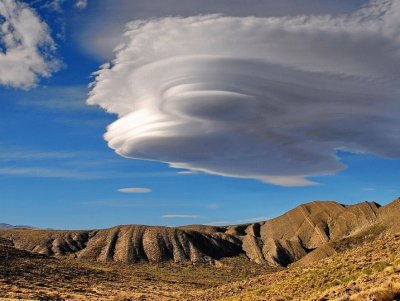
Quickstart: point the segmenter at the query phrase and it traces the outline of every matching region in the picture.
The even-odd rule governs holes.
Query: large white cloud
[[[39,16],[30,8],[26,5],[15,0],[0,0],[0,84],[8,86],[26,88],[34,85],[40,77],[47,77],[59,67],[59,62],[53,57],[55,45],[49,33],[49,30],[46,24],[40,20]]]
[[[398,82],[400,78],[400,1],[374,1],[354,14],[335,17],[327,15],[272,18],[238,17],[211,15],[182,18],[172,17],[131,22],[124,36],[125,42],[117,49],[115,61],[98,71],[88,103],[100,105],[109,112],[118,114],[118,120],[109,126],[105,137],[109,145],[119,154],[126,157],[167,162],[173,167],[233,177],[254,178],[269,183],[287,186],[309,185],[314,184],[307,177],[331,174],[345,168],[335,155],[338,149],[369,153],[392,158],[400,157],[400,96]]]

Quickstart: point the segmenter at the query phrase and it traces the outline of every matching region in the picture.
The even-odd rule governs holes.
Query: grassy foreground
[[[279,300],[283,301],[290,300],[323,300],[385,301],[400,300],[400,236],[391,236],[370,241],[307,266],[290,268],[286,270],[261,276],[255,278],[221,286],[198,294],[194,300],[252,300]]]

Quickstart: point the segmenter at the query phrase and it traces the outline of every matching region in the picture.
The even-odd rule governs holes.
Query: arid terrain
[[[372,300],[380,301],[400,300],[400,198],[385,206],[370,202],[347,206],[334,202],[314,202],[302,205],[277,218],[259,223],[221,227],[195,225],[176,228],[131,225],[102,230],[68,231],[24,229],[6,229],[0,231],[0,294],[1,300],[25,299],[32,300],[229,300]]]

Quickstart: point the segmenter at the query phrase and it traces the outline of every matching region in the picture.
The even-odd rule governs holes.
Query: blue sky
[[[91,90],[88,86],[94,79],[91,74],[99,70],[99,66],[114,58],[112,50],[123,32],[125,23],[137,19],[180,15],[186,17],[200,14],[219,13],[240,18],[251,14],[259,18],[305,15],[330,15],[334,17],[352,13],[367,3],[363,1],[306,1],[300,6],[294,1],[260,1],[259,6],[244,7],[240,0],[231,5],[225,3],[197,5],[200,1],[139,1],[121,1],[120,6],[113,1],[88,1],[86,7],[76,7],[76,1],[53,1],[60,6],[45,6],[50,1],[24,1],[25,5],[47,24],[47,30],[56,48],[51,53],[60,65],[47,76],[36,75],[36,83],[24,86],[2,82],[0,73],[0,199],[2,206],[0,221],[12,224],[22,224],[61,229],[102,228],[122,224],[176,225],[193,224],[229,224],[242,223],[274,217],[302,203],[314,200],[334,200],[347,204],[372,200],[384,205],[399,196],[400,161],[398,154],[398,131],[391,133],[393,143],[379,140],[381,120],[373,118],[352,133],[352,139],[359,143],[351,149],[345,143],[342,150],[336,150],[336,158],[332,164],[323,160],[325,148],[316,154],[315,165],[322,169],[310,169],[304,166],[315,163],[307,156],[307,165],[282,157],[281,163],[265,157],[266,170],[272,166],[266,178],[256,167],[249,168],[255,162],[247,158],[246,147],[235,152],[235,163],[243,159],[243,163],[214,164],[212,155],[200,162],[181,153],[188,149],[184,142],[171,151],[171,145],[146,144],[145,153],[137,160],[138,154],[129,150],[121,156],[108,146],[103,137],[108,125],[126,113],[117,101],[106,103],[101,99],[124,89],[120,79],[114,83],[115,91],[110,91],[106,84],[97,78],[94,102],[104,107],[116,106],[115,111],[107,112],[99,106],[89,106],[85,103]],[[319,185],[277,185],[271,177],[297,178],[304,174],[306,180]],[[147,188],[152,191],[145,193],[125,193],[118,190],[123,188]],[[382,94],[389,107],[398,102],[396,89],[394,96]],[[209,140],[201,136],[202,142],[219,154],[219,148],[214,147],[215,137]],[[229,128],[237,120],[227,120],[221,130],[224,135],[230,133],[225,127]],[[387,115],[383,131],[396,126]],[[357,135],[364,130],[375,134],[358,139]],[[125,71],[129,68],[116,59],[115,64]],[[289,75],[285,69],[282,74],[293,81],[295,70]],[[175,168],[167,165],[178,161],[186,163]],[[243,143],[258,147],[253,140],[244,139]],[[330,139],[331,132],[325,130],[324,142]],[[384,75],[389,81],[395,76],[385,71]],[[264,166],[263,158],[257,157],[256,164]],[[342,122],[353,130],[353,123]],[[279,151],[283,143],[273,147]],[[270,174],[282,168],[282,173]],[[151,77],[144,87],[152,84]],[[338,160],[346,165],[336,166]],[[199,140],[190,140],[195,146]],[[180,20],[171,20],[172,25]],[[217,22],[231,22],[224,19]],[[235,70],[236,66],[226,66]],[[368,144],[368,140],[378,142]]]

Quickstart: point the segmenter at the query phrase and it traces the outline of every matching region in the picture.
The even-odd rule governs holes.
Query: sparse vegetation
[[[67,301],[96,300],[124,301],[135,300],[177,300],[190,298],[192,291],[198,291],[230,282],[250,278],[277,270],[265,265],[258,265],[248,261],[245,257],[228,258],[221,261],[218,268],[207,265],[177,264],[172,263],[156,264],[140,264],[130,265],[111,263],[100,263],[77,260],[73,258],[55,258],[42,255],[37,255],[5,246],[0,246],[0,297],[37,300]],[[10,267],[7,275],[3,272],[6,265]],[[13,256],[5,260],[7,253]]]
[[[228,301],[245,300],[301,300],[324,301],[328,300],[345,301],[385,301],[400,300],[400,251],[393,255],[393,250],[400,250],[400,237],[389,236],[366,242],[308,266],[290,268],[286,270],[231,284],[223,285],[217,288],[212,288],[197,295],[195,300],[224,300]]]

